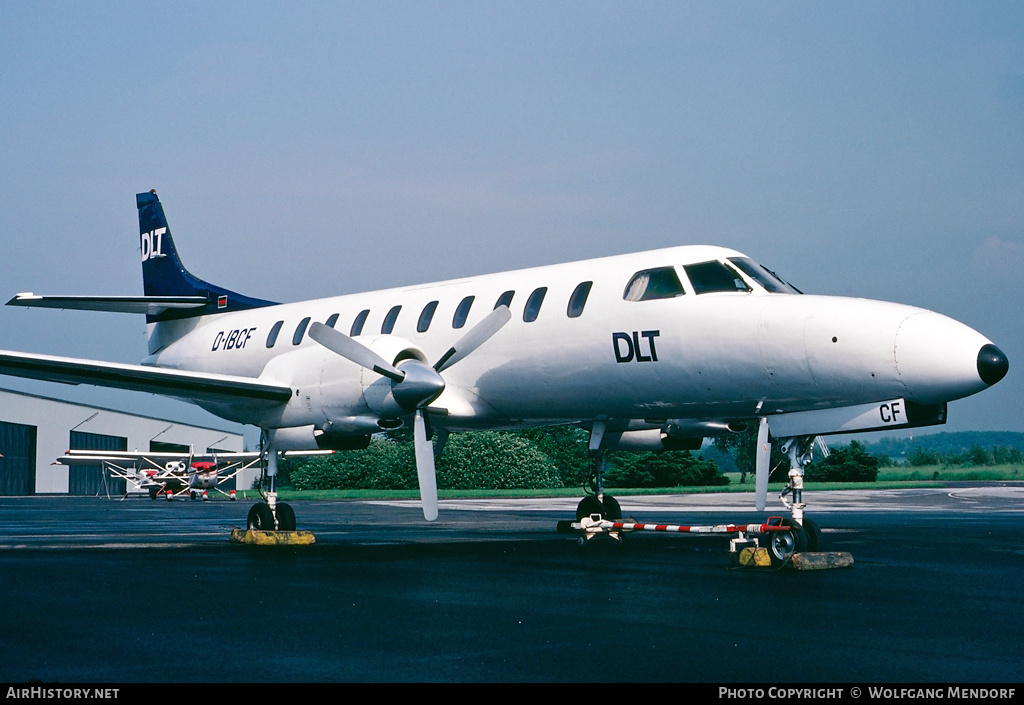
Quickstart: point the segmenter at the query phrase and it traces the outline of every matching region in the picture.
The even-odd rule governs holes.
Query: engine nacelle
[[[396,401],[392,392],[393,386],[402,385],[369,369],[364,368],[320,345],[312,344],[276,357],[269,362],[260,378],[267,381],[286,384],[296,392],[283,409],[270,412],[260,423],[265,426],[287,428],[314,426],[333,436],[332,425],[344,424],[345,420],[367,416],[391,421],[410,412]],[[426,365],[426,355],[421,349],[405,339],[389,335],[359,337],[358,341],[397,366],[407,360],[415,360]],[[304,448],[315,448],[307,434],[304,438],[311,443]],[[380,427],[362,434],[380,432]],[[344,434],[352,435],[347,429]]]
[[[699,450],[703,442],[703,437],[675,437],[659,429],[649,429],[620,432],[622,433],[606,432],[602,440],[602,448],[610,450],[645,451],[688,450],[692,451]]]
[[[370,434],[380,431],[375,422],[371,420],[372,430],[364,435],[337,431],[332,429],[326,430],[317,428],[313,425],[298,427],[275,429],[271,431],[271,444],[274,449],[280,451],[339,450],[358,450],[366,448],[369,444]]]

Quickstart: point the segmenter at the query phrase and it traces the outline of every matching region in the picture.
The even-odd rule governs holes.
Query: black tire
[[[269,506],[265,503],[258,503],[251,507],[248,514],[247,525],[249,530],[270,531],[275,530],[275,526],[273,514]]]
[[[604,512],[604,518],[610,521],[618,521],[622,519],[622,514],[620,506],[616,499],[609,495],[605,495],[603,502]]]
[[[595,496],[587,495],[579,502],[576,513],[576,517],[577,521],[595,514],[600,514],[603,518],[605,509],[601,502]]]
[[[154,487],[148,490],[149,494],[151,500],[156,500],[159,494],[159,489]]]
[[[782,523],[789,530],[768,532],[760,537],[760,544],[767,549],[773,566],[781,566],[790,561],[793,555],[807,550],[807,535],[804,529],[798,525],[792,525],[787,520]]]
[[[276,507],[278,526],[278,530],[283,531],[296,531],[296,519],[294,511],[288,504],[280,503]]]
[[[821,529],[815,521],[806,517],[802,523],[802,527],[806,535],[806,551],[815,552],[823,550],[824,546]]]

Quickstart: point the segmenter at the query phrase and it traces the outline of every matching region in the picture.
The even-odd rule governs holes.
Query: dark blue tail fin
[[[171,309],[157,316],[148,316],[149,322],[169,320],[274,305],[274,302],[247,297],[206,282],[189,273],[182,264],[176,251],[162,206],[155,191],[137,194],[137,204],[139,215],[144,292],[145,296],[201,296],[209,301],[208,305],[194,309]]]

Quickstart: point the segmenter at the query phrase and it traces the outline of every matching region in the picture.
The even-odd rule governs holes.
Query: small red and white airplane
[[[756,504],[763,511],[767,488],[769,439],[782,442],[791,462],[788,493],[794,532],[803,525],[802,477],[813,439],[820,435],[945,423],[948,402],[980,392],[1005,377],[1007,357],[983,335],[941,314],[900,304],[844,297],[805,295],[740,252],[716,246],[684,246],[323,299],[281,304],[237,294],[192,276],[181,263],[156,191],[138,194],[144,296],[116,297],[15,295],[8,305],[141,313],[147,316],[148,356],[137,365],[1,351],[0,373],[74,384],[81,383],[158,393],[188,400],[224,418],[263,429],[272,491],[248,514],[250,528],[294,529],[294,513],[276,500],[273,484],[279,451],[364,448],[373,434],[411,424],[424,514],[429,521],[438,516],[432,435],[441,447],[451,432],[572,424],[588,429],[597,473],[597,496],[584,498],[577,515],[621,516],[617,503],[601,487],[604,453],[613,449],[698,448],[703,438],[759,426]]]

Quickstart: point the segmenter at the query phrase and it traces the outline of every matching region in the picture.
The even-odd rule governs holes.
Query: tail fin
[[[208,305],[194,309],[173,309],[156,316],[148,316],[147,321],[153,322],[206,315],[273,305],[276,303],[244,296],[204,281],[189,273],[182,264],[175,248],[163,209],[156,192],[152,191],[136,195],[139,218],[144,292],[145,296],[203,296],[209,301]]]

